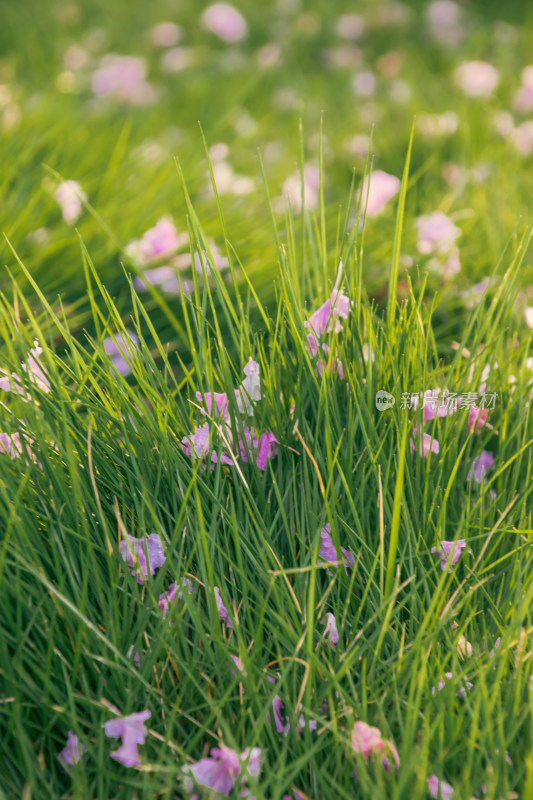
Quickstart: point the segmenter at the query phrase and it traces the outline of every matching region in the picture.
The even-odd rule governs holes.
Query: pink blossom
[[[163,618],[166,618],[170,604],[174,602],[177,606],[182,598],[183,591],[187,591],[190,595],[193,590],[192,582],[187,578],[184,578],[180,586],[175,583],[170,584],[168,590],[160,595],[159,602],[159,606],[162,612]],[[169,624],[173,624],[171,620]]]
[[[430,795],[435,800],[449,800],[452,798],[454,791],[452,786],[444,781],[441,781],[434,775],[427,778],[427,784]]]
[[[437,417],[442,418],[456,413],[460,400],[454,395],[450,395],[446,392],[441,393],[438,388],[433,390],[428,390],[421,396],[423,412],[423,422],[425,423]],[[419,406],[419,397],[415,395],[411,400],[411,407],[415,409]],[[416,438],[416,426],[412,432]]]
[[[87,196],[77,181],[71,180],[60,182],[53,196],[61,208],[63,219],[67,224],[72,225],[76,222],[83,210],[83,202],[87,201]]]
[[[251,429],[244,425],[245,442],[239,436],[239,444],[241,456],[244,462],[247,463],[251,460],[260,470],[265,470],[267,461],[276,455],[279,442],[273,433],[268,431],[258,436],[256,435],[253,426]]]
[[[214,592],[215,600],[220,620],[225,623],[228,628],[232,628],[233,626],[227,610],[221,598],[220,593],[219,587],[214,586],[213,590]]]
[[[192,458],[193,454],[196,458],[203,459],[207,456],[209,459],[212,471],[214,468],[214,464],[218,462],[218,455],[215,449],[210,449],[209,444],[209,440],[210,430],[209,423],[205,423],[202,427],[196,427],[191,435],[183,437],[182,442],[182,448],[184,453]],[[220,460],[222,464],[232,465],[234,462],[223,450],[220,455]]]
[[[130,767],[140,765],[137,744],[144,744],[147,734],[147,730],[143,723],[150,718],[151,713],[148,709],[144,711],[135,713],[125,717],[121,717],[107,721],[103,726],[107,737],[113,738],[122,737],[122,744],[119,749],[111,753],[111,757],[125,766]]]
[[[230,748],[222,744],[220,748],[212,748],[209,756],[183,768],[185,775],[185,787],[187,791],[192,792],[195,784],[209,788],[225,796],[229,796],[237,780],[241,775],[244,765],[245,773],[240,780],[241,796],[248,796],[245,784],[247,775],[256,778],[260,773],[261,750],[257,748],[247,748],[239,755]]]
[[[146,81],[147,67],[145,60],[139,57],[108,54],[102,58],[99,68],[95,71],[92,77],[92,89],[94,94],[100,97],[112,97],[122,101],[137,104],[142,104],[150,102],[154,99],[155,93],[152,86]]]
[[[331,532],[331,527],[328,522],[321,530],[321,542],[319,554],[319,558],[328,562],[335,562],[339,560],[338,554],[330,534]],[[340,549],[343,555],[342,559],[346,573],[348,575],[348,566],[354,567],[354,559],[352,553],[348,550],[342,547]]]
[[[530,306],[525,308],[524,314],[524,318],[527,325],[531,328],[533,328],[533,306]]]
[[[474,479],[477,483],[481,484],[488,470],[492,465],[494,461],[494,456],[488,451],[483,450],[481,454],[475,458],[470,468],[467,478],[468,482]]]
[[[121,540],[120,547],[122,558],[127,561],[128,565],[134,568],[130,570],[131,574],[137,576],[138,583],[143,583],[143,581],[148,579],[148,571],[151,575],[155,575],[155,569],[163,565],[166,559],[160,538],[158,534],[154,533],[140,538],[136,538],[128,534],[126,536],[126,540]]]
[[[497,86],[499,82],[499,74],[495,67],[487,62],[477,61],[463,62],[454,72],[454,78],[455,82],[464,93],[470,97],[486,97],[490,96]]]
[[[387,173],[381,170],[375,170],[371,175],[367,175],[364,180],[361,191],[362,203],[362,213],[369,217],[375,217],[384,209],[389,200],[397,194],[400,188],[401,182],[396,176]]]
[[[324,634],[324,638],[328,639],[331,646],[335,647],[339,640],[339,636],[336,621],[334,614],[328,612],[325,618],[321,621],[325,626]]]
[[[439,442],[427,433],[423,433],[421,439],[417,434],[417,427],[413,426],[413,436],[410,440],[410,450],[413,455],[415,451],[415,442],[418,438],[418,451],[422,457],[428,458],[430,453],[438,454],[440,449]]]
[[[145,266],[154,260],[171,256],[179,249],[188,244],[188,234],[178,234],[172,219],[162,216],[155,225],[144,233],[141,239],[131,241],[125,248],[126,254],[141,266]]]
[[[339,318],[347,319],[350,309],[351,303],[348,297],[334,288],[329,299],[316,311],[311,316],[308,321],[304,321],[304,326],[318,339],[325,333],[333,332],[337,333],[341,331],[342,327]]]
[[[228,398],[226,393],[211,392],[206,394],[203,396],[201,392],[196,392],[196,397],[199,402],[203,402],[205,399],[205,404],[207,408],[207,412],[210,416],[219,417],[225,420],[228,416]],[[201,408],[200,413],[205,416],[206,412]]]
[[[217,36],[223,41],[229,43],[234,43],[242,40],[247,35],[247,24],[245,19],[239,11],[233,6],[228,3],[222,2],[217,2],[207,7],[202,15],[202,22],[205,28],[206,28]]]
[[[238,409],[241,414],[253,415],[253,405],[262,398],[260,387],[259,368],[258,363],[250,359],[244,368],[245,377],[239,388],[234,391]],[[205,404],[209,415],[225,419],[229,419],[228,407],[228,398],[226,393],[222,393],[212,392],[205,395]],[[196,397],[199,402],[203,402],[204,398],[201,392],[196,392]],[[205,415],[205,411],[201,409],[201,414]]]
[[[479,432],[479,429],[485,425],[488,414],[488,409],[482,409],[474,406],[469,410],[468,429],[470,433]]]
[[[455,541],[450,541],[442,540],[439,546],[438,553],[441,560],[440,566],[442,570],[448,569],[448,573],[452,571],[451,569],[458,561],[461,555],[462,550],[466,545],[466,540],[462,539]],[[437,553],[437,549],[434,545],[431,550],[431,553],[435,554]]]
[[[399,767],[399,756],[392,740],[384,740],[378,728],[369,726],[366,722],[356,721],[352,731],[352,745],[354,752],[361,754],[366,761],[375,756],[381,757],[381,762],[384,767],[388,768],[388,760],[387,755],[391,755],[394,761],[396,767]]]
[[[83,744],[79,742],[78,737],[69,729],[68,734],[67,743],[65,747],[58,755],[58,757],[65,767],[78,763],[82,754],[86,752],[86,748]]]
[[[533,66],[530,65],[524,68],[522,72],[522,86],[515,95],[513,102],[513,106],[516,111],[523,113],[527,113],[533,110]]]
[[[418,238],[417,247],[419,252],[426,255],[434,253],[439,254],[446,254],[451,250],[457,239],[461,234],[461,229],[454,225],[450,218],[440,210],[436,210],[430,214],[420,216],[416,221],[416,225],[418,233]]]

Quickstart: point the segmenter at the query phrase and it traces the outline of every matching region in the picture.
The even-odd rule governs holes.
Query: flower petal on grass
[[[229,796],[244,767],[245,773],[241,778],[240,785],[242,790],[241,796],[249,796],[244,786],[247,774],[253,777],[258,777],[260,770],[261,752],[260,748],[246,748],[240,756],[233,750],[223,744],[219,748],[212,748],[209,756],[183,768],[186,778],[186,788],[189,792],[193,791],[195,783],[213,790],[225,796]]]
[[[470,468],[467,478],[468,482],[474,479],[474,481],[480,484],[483,482],[484,477],[494,462],[494,456],[490,452],[483,450],[481,454],[475,458]]]
[[[83,744],[79,742],[78,738],[70,729],[68,732],[67,743],[65,747],[58,755],[59,759],[65,767],[78,763],[83,753],[86,753],[86,748]]]
[[[245,442],[239,436],[239,444],[242,460],[246,463],[250,462],[250,457],[255,455],[255,466],[264,471],[268,460],[276,455],[279,442],[273,433],[268,431],[257,437],[254,428],[244,427]]]
[[[144,711],[135,713],[125,717],[121,717],[107,721],[103,726],[107,737],[113,738],[122,737],[122,745],[118,750],[111,752],[111,757],[127,767],[140,765],[140,761],[137,746],[144,743],[146,738],[147,732],[144,722],[151,717],[151,713],[148,709]]]
[[[454,791],[452,786],[444,781],[441,781],[434,775],[427,778],[427,785],[430,796],[436,800],[449,800],[453,795]]]
[[[335,562],[339,560],[338,554],[330,534],[331,528],[328,522],[321,530],[321,542],[319,554],[319,558],[328,562]],[[348,573],[348,567],[354,565],[354,559],[352,553],[348,550],[341,547],[340,549],[343,555],[342,559],[345,569],[347,575]]]
[[[182,597],[183,592],[187,590],[190,595],[193,590],[192,582],[187,578],[184,579],[179,587],[176,583],[170,584],[168,590],[160,595],[159,602],[159,606],[161,610],[163,618],[166,618],[170,604],[174,602],[178,605]],[[171,620],[169,624],[173,624]]]
[[[441,569],[444,570],[448,567],[448,571],[451,572],[451,568],[457,563],[461,555],[462,550],[466,545],[466,540],[462,539],[455,541],[441,541],[438,550],[439,557],[441,558]],[[431,554],[436,554],[438,549],[434,546],[431,550]]]
[[[220,620],[225,623],[228,628],[232,628],[233,626],[227,610],[221,598],[220,593],[219,587],[215,586],[213,590],[214,591],[215,599]]]
[[[128,565],[134,568],[130,570],[132,575],[137,575],[138,582],[141,583],[148,578],[148,571],[151,575],[155,575],[155,569],[163,565],[166,559],[160,538],[158,534],[154,533],[141,538],[136,538],[127,534],[127,539],[121,542],[120,547],[122,558],[127,561]]]
[[[377,727],[373,727],[362,721],[356,721],[352,730],[352,745],[354,752],[361,754],[366,761],[375,756],[381,757],[382,766],[388,771],[389,761],[386,755],[391,755],[393,759],[395,766],[399,768],[399,757],[393,742],[383,738],[380,731]]]

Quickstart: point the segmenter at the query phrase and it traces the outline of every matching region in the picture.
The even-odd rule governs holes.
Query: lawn
[[[533,9],[519,2],[280,2],[217,4],[164,0],[80,0],[76,3],[3,0],[0,16],[0,259],[0,800],[249,797],[258,800],[360,799],[523,800],[532,797],[533,284],[530,199],[533,191]]]

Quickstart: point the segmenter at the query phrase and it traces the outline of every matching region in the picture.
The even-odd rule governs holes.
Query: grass
[[[0,323],[2,371],[18,374],[28,396],[0,390],[0,432],[26,436],[33,457],[0,457],[0,800],[54,798],[187,798],[183,769],[219,746],[261,748],[261,772],[247,783],[257,800],[286,798],[428,798],[427,778],[434,775],[454,786],[454,798],[527,798],[533,793],[532,708],[532,336],[521,315],[530,298],[530,161],[493,130],[493,115],[509,107],[532,42],[531,12],[521,4],[472,3],[465,11],[467,38],[453,50],[431,44],[421,22],[424,4],[406,4],[410,17],[391,26],[391,6],[361,3],[368,32],[360,43],[361,66],[334,67],[331,54],[342,50],[333,27],[348,5],[243,4],[250,36],[234,49],[215,42],[198,24],[199,10],[160,1],[148,4],[85,0],[77,6],[28,2],[23,7],[7,2],[0,38],[0,78],[21,118],[2,117],[3,147]],[[126,244],[170,213],[201,264],[179,276],[194,283],[189,293],[136,292],[137,267]],[[89,74],[106,51],[143,54],[159,96],[154,106],[132,108],[91,100]],[[460,225],[461,272],[448,281],[417,252],[415,219],[438,208]],[[403,409],[401,396],[436,388],[465,395],[484,384],[497,398],[484,426],[472,433],[465,410],[424,423],[422,409]],[[109,757],[119,741],[105,737],[104,722],[145,709],[152,711],[139,768],[126,768]],[[177,75],[166,75],[146,33],[150,25],[167,18],[178,21],[198,63]],[[305,323],[336,287],[353,303],[340,331],[328,334],[322,370],[310,352]],[[487,101],[466,101],[449,77],[456,64],[471,58],[491,59],[502,73],[499,88]],[[160,535],[167,561],[140,585],[120,556],[120,542],[153,533]],[[372,168],[404,176],[399,196],[374,220],[362,209],[358,186]],[[375,726],[399,749],[398,771],[354,753],[351,734],[356,720]],[[62,178],[79,180],[89,196],[75,230],[62,221],[52,194]],[[282,210],[279,198],[284,180],[310,163],[319,167],[317,195]],[[277,452],[262,471],[239,451],[245,424],[278,438]],[[249,419],[240,414],[233,394],[251,357],[259,363],[261,395]],[[224,193],[212,145],[231,141],[227,161],[254,186],[244,197]],[[181,440],[206,422],[218,460],[212,471],[184,453]],[[436,141],[421,134],[419,116],[452,109],[458,113],[458,132]],[[411,96],[400,104],[380,62],[397,51]],[[20,369],[36,339],[51,389],[45,392]],[[228,392],[230,422],[220,439],[220,419],[203,413],[205,395]],[[74,42],[87,48],[90,66],[66,80],[62,54]],[[350,80],[365,64],[379,77],[373,98],[354,98]],[[186,577],[194,588],[162,618],[159,595]],[[57,757],[72,730],[88,751],[67,771]],[[452,570],[442,570],[434,547],[465,539],[465,547]],[[328,524],[340,559],[335,566],[320,560],[321,530]],[[272,40],[280,44],[280,59],[268,70],[257,69],[258,50]],[[484,449],[495,457],[481,484],[468,478],[473,461]],[[411,448],[415,426],[440,444],[426,459]],[[129,374],[119,375],[103,347],[112,336],[128,362]],[[323,619],[333,613],[340,633],[337,647],[327,645]],[[354,155],[349,145],[355,133],[372,135],[367,155]],[[276,696],[291,730],[280,735],[273,721]],[[471,303],[462,293],[485,276],[493,280]],[[384,412],[376,408],[376,391],[390,391],[396,403]],[[220,621],[213,587],[218,587],[232,627]],[[462,182],[452,185],[444,177],[449,163],[458,165]],[[229,261],[228,270],[216,269],[212,242]],[[124,352],[125,329],[135,332],[139,345]],[[344,570],[339,546],[351,552],[355,566]],[[230,449],[235,465],[219,462]],[[454,677],[434,692],[447,672]]]
[[[305,346],[304,320],[330,292],[326,285],[318,298],[306,297],[296,251],[327,252],[319,226],[303,232],[288,219],[289,238],[274,316],[258,302],[262,326],[250,324],[251,293],[237,283],[198,282],[191,302],[182,299],[183,354],[167,353],[131,284],[131,318],[140,341],[128,379],[118,375],[101,350],[102,337],[121,330],[121,318],[82,247],[97,340],[73,338],[64,315],[56,314],[40,293],[31,298],[13,283],[11,296],[3,296],[2,334],[12,345],[11,369],[37,336],[52,388],[46,395],[26,380],[33,402],[4,396],[5,429],[19,430],[22,417],[41,466],[21,458],[2,461],[3,545],[1,571],[4,796],[73,797],[181,797],[180,769],[221,741],[239,751],[255,745],[263,751],[263,768],[253,790],[257,797],[278,798],[298,786],[311,797],[426,797],[425,778],[432,773],[454,785],[458,796],[471,797],[485,783],[488,797],[522,795],[532,778],[529,755],[531,585],[531,416],[527,337],[516,343],[512,302],[521,268],[520,252],[510,266],[494,300],[473,309],[460,345],[443,360],[432,330],[432,309],[413,294],[384,320],[364,292],[332,345],[344,366],[343,380],[331,368],[318,378]],[[250,356],[260,362],[262,395],[252,419],[257,431],[273,430],[280,448],[264,472],[249,463],[204,470],[183,453],[179,442],[201,421],[194,392],[231,391]],[[396,396],[439,385],[461,393],[476,385],[484,367],[499,362],[488,381],[499,399],[479,435],[467,432],[465,411],[436,421],[428,428],[440,442],[440,452],[427,460],[409,452],[408,438],[422,411],[376,410],[373,395],[384,386]],[[140,770],[127,770],[111,760],[102,725],[110,716],[109,703],[125,715],[148,707],[152,713]],[[350,754],[350,732],[355,718],[369,722],[395,741],[402,761],[397,775]],[[121,537],[159,533],[168,558],[153,578],[140,586],[119,557]],[[318,559],[320,530],[329,521],[333,539],[355,555],[354,570],[325,569]],[[294,724],[300,706],[318,730],[279,736],[266,717],[276,693]],[[157,605],[160,592],[188,575],[195,591],[164,620]],[[89,754],[67,774],[56,758],[70,728],[84,741]],[[451,539],[467,539],[466,551],[449,575],[430,548]],[[467,481],[470,461],[484,449],[495,452],[494,466],[481,487]],[[353,246],[339,277],[351,298],[357,294],[358,248]],[[327,610],[336,615],[340,638],[335,650],[324,643],[321,621]],[[220,624],[211,588],[218,585],[234,628]],[[200,242],[204,235],[190,208],[191,238]],[[442,692],[431,693],[445,671],[455,676]],[[462,698],[454,695],[466,678],[474,685]],[[231,656],[241,657],[244,673],[233,674]],[[472,655],[462,658],[461,636],[471,643]],[[232,408],[232,430],[235,436],[243,422]],[[127,655],[131,647],[141,655],[138,668]],[[375,358],[363,357],[363,343],[369,343]],[[499,635],[502,640],[492,659],[488,653]],[[491,330],[490,348],[480,348]]]

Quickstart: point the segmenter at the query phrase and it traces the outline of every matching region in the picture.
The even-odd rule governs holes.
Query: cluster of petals
[[[254,428],[242,425],[243,436],[238,435],[238,452],[244,463],[254,463],[260,470],[265,470],[268,460],[276,455],[279,442],[270,430],[257,435]],[[262,398],[258,363],[250,359],[244,368],[245,377],[238,389],[234,390],[236,406],[240,414],[251,416],[254,412],[254,405]],[[219,458],[217,451],[209,442],[213,437],[209,422],[196,428],[192,435],[182,438],[182,448],[186,455],[202,459],[204,466],[206,457],[211,463],[211,470]],[[218,430],[224,429],[226,442],[232,442],[228,397],[226,393],[210,392],[204,395],[198,391],[195,398],[206,407],[199,410],[202,415],[209,415],[219,422]],[[231,465],[235,462],[226,452],[222,451],[220,455],[221,463]]]
[[[185,789],[190,793],[194,790],[195,785],[209,788],[225,796],[229,795],[238,780],[242,798],[248,796],[246,781],[248,775],[254,778],[258,777],[261,766],[261,750],[257,748],[246,748],[240,755],[230,748],[222,744],[219,748],[212,748],[209,756],[183,768]]]
[[[361,190],[361,206],[363,215],[366,211],[366,217],[374,217],[381,213],[389,201],[398,193],[401,183],[398,177],[377,169],[365,177]]]
[[[470,97],[487,97],[491,95],[496,88],[499,82],[499,75],[498,71],[492,64],[481,61],[464,62],[455,69],[454,74],[454,80],[457,86],[462,90],[464,94]]]
[[[247,35],[247,24],[245,19],[242,15],[235,7],[228,3],[224,2],[217,2],[207,7],[203,13],[201,19],[204,27],[226,43],[235,43],[242,40]]]
[[[245,439],[239,438],[239,445],[241,457],[245,463],[252,462],[260,469],[264,471],[269,460],[276,455],[279,442],[273,433],[267,431],[260,435],[256,434],[253,428],[243,427]]]
[[[321,530],[321,541],[319,553],[319,558],[324,561],[329,562],[339,562],[339,557],[335,545],[331,536],[331,527],[328,522]],[[342,560],[347,575],[348,573],[348,568],[354,566],[354,559],[352,553],[348,550],[342,547],[341,546]]]
[[[134,104],[143,104],[151,102],[155,97],[154,88],[146,81],[147,71],[147,65],[144,59],[134,56],[126,56],[109,53],[103,57],[98,68],[94,72],[92,78],[92,92],[99,97],[108,97]]]
[[[337,289],[333,289],[331,297],[304,322],[304,326],[307,330],[307,349],[310,356],[314,358],[318,355],[319,349],[327,358],[323,360],[319,358],[317,364],[317,371],[320,376],[326,365],[330,350],[329,346],[324,342],[322,337],[331,333],[339,333],[342,329],[341,319],[347,319],[352,304],[349,298]],[[342,378],[344,374],[342,362],[332,359],[332,368],[333,372],[337,371],[338,375]]]
[[[262,397],[260,388],[259,367],[258,363],[254,360],[250,359],[244,368],[245,377],[238,389],[234,390],[236,403],[238,409],[241,414],[253,415],[253,407]],[[212,416],[228,420],[229,416],[228,405],[229,401],[226,393],[211,392],[204,396],[201,392],[196,392],[196,397],[199,402],[205,402],[207,409],[207,413]],[[206,412],[202,409],[201,413],[205,415]]]
[[[121,540],[120,547],[122,557],[132,569],[130,569],[131,574],[136,575],[139,584],[148,579],[148,574],[155,575],[155,569],[162,566],[165,562],[166,558],[160,538],[158,534],[154,533],[141,538],[136,538],[126,533],[126,540]]]
[[[200,459],[205,467],[205,459],[209,459],[211,471],[219,460],[219,456],[216,449],[210,446],[210,440],[211,432],[209,424],[207,422],[202,426],[196,427],[192,434],[182,438],[182,447],[184,454],[190,457]],[[233,460],[226,452],[221,451],[220,456],[220,460],[222,464],[233,465]]]
[[[431,548],[431,553],[434,554],[438,553],[441,560],[440,565],[442,570],[446,570],[448,567],[448,572],[452,571],[451,569],[458,561],[461,555],[463,549],[466,545],[466,540],[462,539],[455,541],[449,541],[445,540],[441,541],[438,550],[435,546]]]
[[[83,744],[79,742],[78,738],[70,729],[68,733],[66,746],[62,749],[58,755],[58,758],[65,767],[74,765],[74,764],[78,763],[82,755],[86,752],[86,748]]]
[[[137,746],[144,743],[147,735],[147,730],[144,724],[151,715],[150,710],[134,713],[125,717],[120,717],[107,721],[103,726],[107,737],[116,738],[120,737],[122,741],[121,747],[115,751],[111,752],[111,757],[120,763],[127,767],[138,766],[140,762]]]
[[[377,727],[373,727],[362,721],[356,721],[352,731],[352,747],[355,753],[361,754],[367,763],[370,758],[380,758],[382,766],[387,770],[390,765],[389,757],[392,757],[395,767],[398,768],[400,763],[398,753],[392,740],[387,740],[383,738],[380,731]]]
[[[141,291],[147,291],[147,284],[160,287],[163,291],[169,294],[180,294],[180,283],[175,270],[179,267],[185,267],[190,265],[190,257],[187,253],[176,257],[177,251],[186,246],[189,240],[186,233],[178,233],[172,220],[168,217],[161,217],[154,226],[146,231],[141,238],[130,241],[125,248],[125,252],[134,263],[143,270],[143,277],[136,277],[134,281],[135,288]],[[181,286],[187,292],[192,290],[193,286],[192,281],[184,280]],[[172,259],[173,264],[163,264],[157,263],[165,259]]]
[[[167,217],[161,217],[154,226],[146,231],[140,239],[130,241],[125,249],[128,256],[141,266],[145,266],[153,261],[171,256],[179,249],[188,243],[188,234],[178,234],[173,221]]]
[[[62,216],[64,220],[67,224],[72,225],[77,221],[82,212],[83,206],[83,202],[87,201],[87,196],[77,181],[71,180],[60,182],[54,193],[54,198],[61,208]]]

